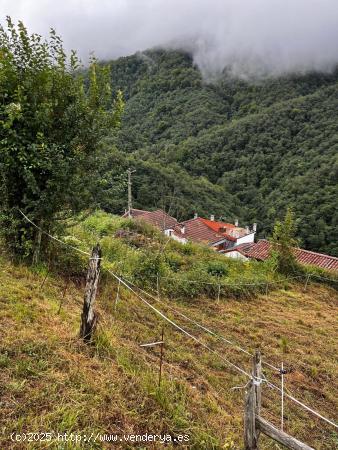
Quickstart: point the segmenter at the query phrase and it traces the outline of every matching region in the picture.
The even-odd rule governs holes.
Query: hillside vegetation
[[[301,400],[332,420],[337,402],[334,359],[337,353],[335,331],[338,274],[296,264],[293,248],[297,243],[294,213],[287,205],[294,206],[304,246],[336,253],[335,178],[337,74],[294,77],[252,84],[224,77],[211,85],[205,82],[187,54],[155,50],[113,62],[111,68],[91,58],[87,72],[82,70],[75,52],[67,56],[60,37],[52,29],[46,41],[40,35],[29,33],[22,22],[14,24],[9,17],[0,28],[0,305],[0,340],[1,449],[98,449],[115,447],[108,441],[117,433],[117,448],[163,448],[163,442],[140,444],[131,435],[187,436],[185,448],[236,450],[242,446],[244,390],[250,376],[252,353],[258,348],[262,351],[264,372],[262,415],[278,426],[280,422],[280,364],[286,364],[285,386]],[[147,224],[112,215],[125,207],[125,168],[138,168],[133,180],[135,206],[163,208],[178,218],[188,217],[194,212],[258,222],[261,234],[268,233],[274,221],[271,258],[264,262],[230,260],[208,247],[189,243],[183,246]],[[298,406],[286,399],[284,419],[286,431],[320,450],[330,450],[338,445],[335,429]],[[101,264],[101,270],[85,293],[93,294],[99,284],[93,326],[79,326],[84,324],[89,304],[82,305],[88,262],[92,266]],[[159,340],[164,332],[164,357],[162,383],[158,383],[159,346],[140,346]],[[91,257],[91,248],[100,243],[104,258]],[[262,437],[261,450],[280,448]],[[178,444],[167,440],[169,449]]]
[[[337,291],[327,286],[311,282],[304,293],[304,281],[289,281],[273,274],[268,264],[233,262],[202,247],[181,245],[166,240],[154,228],[98,213],[73,223],[68,223],[68,235],[64,239],[67,244],[87,251],[92,243],[101,242],[104,260],[96,307],[99,313],[99,323],[92,346],[87,346],[78,339],[87,257],[57,242],[49,247],[49,273],[44,265],[31,269],[19,264],[13,264],[5,254],[1,255],[0,290],[2,339],[1,340],[2,448],[8,448],[10,433],[47,431],[64,433],[145,434],[189,435],[189,449],[238,449],[242,445],[244,389],[232,389],[246,385],[246,377],[232,368],[223,360],[161,319],[131,291],[121,285],[117,304],[116,299],[118,283],[108,270],[122,274],[149,292],[157,286],[152,277],[160,268],[162,276],[159,304],[156,291],[153,298],[144,297],[155,307],[205,344],[248,372],[251,366],[250,358],[232,346],[209,335],[179,313],[217,332],[250,352],[260,347],[266,360],[278,368],[283,360],[290,373],[286,376],[286,387],[304,402],[328,417],[332,417],[337,404],[334,358],[337,351],[334,329],[335,325]],[[285,427],[288,432],[318,449],[332,449],[337,443],[337,436],[332,428],[291,402],[286,400]],[[223,292],[218,302],[214,291],[186,287],[188,280],[235,283],[269,281],[281,281],[266,292],[230,289]],[[280,395],[264,385],[263,390],[263,415],[278,426],[280,419]],[[165,345],[162,384],[158,387],[159,348],[140,348],[140,344],[159,340],[163,325]],[[98,442],[61,444],[64,449],[92,449],[111,448],[111,444]],[[280,386],[280,376],[266,365],[264,373],[274,383]],[[274,443],[262,437],[262,449],[278,448]],[[114,448],[141,448],[136,443],[124,443]],[[162,448],[163,444],[147,444],[145,448]],[[26,448],[20,443],[10,443],[10,448]],[[177,277],[171,285],[164,276]]]
[[[137,169],[134,179],[135,206],[143,208],[163,207],[181,218],[190,218],[194,212],[204,215],[214,214],[230,221],[237,217],[245,224],[259,223],[259,236],[268,236],[276,218],[282,216],[287,206],[293,207],[299,220],[299,233],[305,248],[338,255],[337,212],[335,207],[337,195],[338,105],[338,73],[297,75],[248,82],[231,78],[225,73],[223,78],[210,83],[204,81],[188,54],[173,51],[153,50],[111,62],[112,87],[123,90],[126,102],[121,129],[117,137],[107,139],[104,144],[105,154],[98,169],[102,179],[96,200],[99,205],[109,211],[120,212],[126,204],[120,190],[117,194],[111,191],[114,180],[130,165]]]

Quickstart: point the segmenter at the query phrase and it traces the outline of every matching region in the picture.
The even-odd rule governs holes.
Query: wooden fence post
[[[97,318],[93,308],[96,296],[99,278],[100,270],[101,259],[102,251],[98,243],[93,249],[89,262],[85,288],[83,310],[81,318],[80,336],[85,342],[89,342],[91,340],[94,329],[95,329]]]
[[[307,290],[307,288],[310,278],[311,274],[308,274],[306,278],[306,280],[304,288],[304,292],[308,291]]]
[[[222,285],[218,284],[217,297],[217,303],[219,303],[220,299],[221,290],[221,286]]]
[[[244,428],[244,434],[245,450],[258,450],[258,445],[259,431],[256,427],[256,416],[259,415],[261,407],[261,378],[262,374],[261,369],[261,356],[260,351],[257,350],[253,358],[252,379],[249,383],[246,395]]]
[[[32,264],[33,266],[38,264],[39,262],[40,257],[40,253],[42,237],[42,232],[41,227],[43,226],[43,222],[42,219],[39,223],[39,227],[36,232],[35,238],[33,255],[32,260]]]
[[[258,450],[257,444],[256,425],[256,413],[255,415],[256,407],[256,398],[255,385],[253,381],[254,380],[250,380],[246,394],[245,406],[244,429],[244,450]]]
[[[261,383],[262,371],[261,354],[259,350],[258,349],[255,353],[253,360],[253,376],[255,381],[256,381],[255,385],[256,401],[256,415],[260,415],[261,405]]]
[[[121,279],[122,278],[119,278],[117,288],[116,294],[114,307],[114,311],[116,311],[118,302],[119,302],[120,296]]]
[[[162,326],[161,340],[160,355],[159,375],[159,381],[158,383],[159,387],[161,386],[162,372],[163,357],[164,343],[164,327]]]
[[[268,297],[269,287],[269,283],[266,283],[266,289],[265,293],[266,299]]]

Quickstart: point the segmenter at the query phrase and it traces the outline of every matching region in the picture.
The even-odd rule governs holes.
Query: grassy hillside
[[[338,102],[338,73],[298,75],[253,82],[232,79],[227,75],[212,84],[206,83],[188,55],[180,52],[156,50],[112,61],[112,86],[123,90],[127,101],[121,130],[117,138],[107,142],[106,148],[117,147],[112,151],[114,164],[108,164],[100,169],[107,184],[113,180],[114,172],[120,173],[130,165],[138,169],[134,179],[135,206],[149,208],[157,206],[169,209],[181,218],[188,218],[196,211],[202,215],[215,214],[228,220],[239,217],[244,224],[259,222],[259,236],[268,235],[277,216],[281,216],[287,205],[293,206],[299,219],[299,232],[303,247],[337,255],[337,214],[335,207],[337,188]],[[126,206],[120,196],[101,194],[97,198],[98,204],[116,212]]]
[[[246,384],[246,378],[232,369],[221,359],[158,318],[151,309],[125,288],[121,289],[119,302],[115,305],[117,281],[107,272],[107,268],[126,274],[149,291],[154,287],[152,278],[154,258],[159,248],[164,255],[162,273],[176,277],[176,282],[165,291],[166,281],[162,280],[161,305],[154,299],[147,300],[203,342],[245,370],[250,371],[250,358],[224,342],[213,338],[172,310],[176,310],[214,330],[251,352],[260,347],[267,361],[278,367],[282,361],[291,372],[286,377],[286,387],[299,398],[331,419],[337,406],[335,356],[338,350],[334,331],[335,323],[337,292],[327,286],[310,283],[304,294],[304,283],[291,283],[286,280],[269,290],[268,296],[259,291],[225,290],[218,303],[214,291],[196,290],[190,298],[184,287],[194,274],[201,281],[213,280],[218,275],[223,281],[268,279],[276,281],[268,266],[230,261],[200,247],[176,246],[172,241],[163,248],[163,237],[151,228],[138,226],[100,214],[70,226],[66,243],[85,249],[93,242],[100,241],[105,259],[96,307],[99,313],[99,324],[93,345],[88,347],[78,339],[83,293],[86,258],[61,246],[50,249],[50,272],[46,279],[46,266],[33,269],[12,262],[5,255],[1,255],[0,290],[2,339],[1,344],[2,448],[27,448],[22,443],[12,444],[7,438],[12,432],[45,431],[90,434],[103,433],[168,434],[174,437],[181,433],[189,435],[189,449],[239,449],[241,444],[244,389],[231,389]],[[334,430],[287,400],[285,414],[286,431],[319,449],[331,449],[338,443]],[[265,386],[263,390],[263,416],[279,425],[280,396]],[[164,325],[165,344],[162,386],[157,386],[159,355],[159,348],[140,348],[140,344],[159,340]],[[78,443],[74,442],[51,448],[112,448],[103,442]],[[279,375],[266,367],[265,374],[273,383],[280,384]],[[274,443],[262,438],[262,449],[278,449]],[[140,448],[140,444],[124,443],[117,448]],[[147,444],[146,448],[162,448],[163,445]]]

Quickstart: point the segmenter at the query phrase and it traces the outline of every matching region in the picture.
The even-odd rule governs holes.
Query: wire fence
[[[234,370],[245,376],[257,384],[265,383],[271,388],[276,390],[284,395],[296,404],[337,429],[338,425],[334,421],[329,419],[318,412],[298,399],[290,393],[286,392],[270,381],[264,376],[261,378],[254,377],[254,375],[245,370],[225,357],[213,348],[206,344],[184,328],[171,319],[165,314],[144,298],[132,287],[132,283],[125,280],[110,269],[106,268],[107,272],[111,274],[118,282],[120,287],[122,285],[132,293],[144,304],[163,320],[167,322],[180,332],[200,345],[208,351],[214,354]],[[249,356],[252,356],[252,354],[223,336],[211,330],[203,325],[171,307],[173,311],[206,332],[223,341]],[[20,211],[24,218],[36,228],[49,237],[59,243],[91,258],[91,253],[84,251],[66,243],[46,232],[39,227],[32,221],[21,211]],[[163,303],[158,299],[135,285],[136,289],[141,289],[143,293],[154,300]],[[263,362],[275,370],[281,370],[265,361]],[[315,274],[309,275],[319,278],[324,278]],[[118,292],[114,303],[117,303],[119,296]],[[332,279],[327,278],[328,281],[337,281]],[[104,258],[100,258],[104,263]],[[298,276],[291,279],[300,278]]]
[[[324,277],[314,273],[290,276],[280,280],[265,280],[261,282],[251,283],[231,283],[223,281],[219,281],[209,282],[202,280],[195,280],[185,279],[184,282],[188,284],[201,284],[210,285],[216,287],[221,287],[225,286],[234,287],[239,287],[270,286],[281,284],[298,279],[304,279],[316,278],[335,283],[338,283],[338,279]],[[51,239],[73,250],[82,254],[90,257],[91,253],[88,251],[84,251],[72,245],[67,243],[56,237],[47,232],[37,225],[31,220],[19,209],[19,211],[26,220],[37,229],[45,235]],[[177,281],[175,277],[162,276],[158,275],[148,275],[147,278],[151,278],[155,279]]]
[[[303,279],[305,275],[297,275],[278,280],[265,280],[261,282],[249,283],[231,283],[223,281],[219,281],[209,282],[201,280],[195,280],[185,279],[184,282],[188,284],[196,284],[216,286],[216,287],[221,286],[245,287],[260,286],[266,286],[267,284],[272,285],[285,283],[289,281],[299,279]],[[165,276],[159,276],[154,275],[152,276],[148,276],[148,278],[156,279],[165,280],[177,281],[177,278]]]
[[[231,362],[222,355],[192,335],[186,330],[167,317],[165,314],[155,307],[141,296],[125,281],[119,276],[110,270],[107,271],[117,280],[124,285],[127,289],[135,294],[137,298],[138,298],[155,312],[163,319],[167,321],[177,329],[185,334],[216,355],[231,367],[253,380],[256,383],[266,383],[270,387],[280,392],[283,392],[281,388],[269,381],[265,376],[262,378],[256,378],[243,369]],[[294,396],[284,391],[285,396],[312,414],[338,429],[338,424],[327,418],[299,400]],[[197,324],[206,331],[216,336],[218,335],[200,324]],[[237,347],[242,351],[251,355],[251,354],[241,347]],[[231,341],[225,339],[228,343]],[[192,321],[196,324],[198,322]],[[186,319],[187,316],[183,315]],[[280,369],[273,367],[278,370]]]

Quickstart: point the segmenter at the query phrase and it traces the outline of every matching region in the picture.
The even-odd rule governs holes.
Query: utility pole
[[[128,179],[128,215],[129,219],[131,217],[132,203],[132,196],[131,185],[132,187],[131,177],[132,173],[136,172],[136,170],[132,170],[129,168],[127,169]]]

